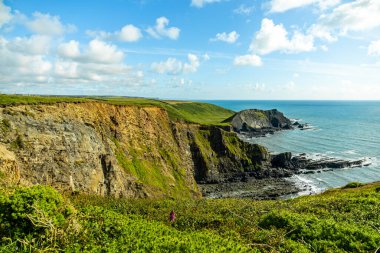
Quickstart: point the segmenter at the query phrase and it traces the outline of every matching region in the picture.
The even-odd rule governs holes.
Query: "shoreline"
[[[285,178],[269,178],[261,179],[249,178],[247,182],[229,182],[213,184],[198,184],[199,189],[202,193],[202,196],[206,198],[212,198],[216,199],[223,198],[247,198],[255,200],[270,200],[282,198],[283,196],[292,195],[299,193],[302,189],[297,186],[295,182],[291,182]]]

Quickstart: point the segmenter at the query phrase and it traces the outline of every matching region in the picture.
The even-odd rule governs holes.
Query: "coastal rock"
[[[318,159],[312,159],[307,157],[306,154],[301,154],[293,157],[290,152],[281,153],[276,155],[272,155],[271,162],[272,167],[276,168],[280,168],[305,173],[314,173],[314,171],[326,169],[337,169],[353,167],[360,167],[365,165],[365,159],[355,160],[344,160],[336,158],[328,157],[321,157]]]
[[[271,134],[277,131],[287,129],[292,129],[293,127],[290,119],[286,118],[283,113],[278,111],[277,109],[267,110],[250,109],[248,110],[244,110],[237,113],[229,119],[233,128],[235,132],[247,134],[254,136],[260,136],[264,135],[268,133]]]
[[[291,158],[292,158],[292,153],[290,152],[284,152],[286,153],[281,153],[277,155],[273,155],[271,161],[271,163],[272,167],[277,168],[294,168]]]

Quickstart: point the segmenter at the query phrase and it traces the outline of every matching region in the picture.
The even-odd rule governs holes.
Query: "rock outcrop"
[[[250,109],[248,110],[244,110],[237,113],[231,118],[229,120],[234,130],[239,133],[243,133],[252,135],[257,136],[264,135],[268,133],[272,133],[279,130],[288,129],[292,129],[292,124],[290,120],[284,116],[284,114],[275,109],[271,110],[264,110]]]
[[[366,166],[370,165],[363,159],[355,160],[346,160],[335,158],[322,156],[317,159],[312,159],[308,157],[304,154],[293,156],[291,152],[286,152],[271,156],[271,167],[285,170],[289,170],[290,173],[294,174],[307,173],[307,174],[311,173],[320,172],[324,170],[340,169],[345,168]]]
[[[239,139],[235,133],[226,131],[218,127],[203,127],[198,125],[171,121],[166,110],[157,107],[121,106],[98,102],[75,103],[61,103],[46,105],[29,105],[7,106],[0,108],[0,171],[24,184],[40,184],[51,185],[61,191],[78,191],[86,193],[130,198],[161,197],[187,198],[201,196],[196,182],[217,182],[231,179],[234,175],[244,172],[263,171],[270,164],[269,153],[264,147],[245,143]]]
[[[267,149],[260,145],[247,143],[240,140],[235,133],[225,131],[218,127],[202,127],[191,136],[192,144],[191,144],[194,163],[195,175],[197,182],[202,183],[216,183],[234,180],[238,177],[247,173],[251,173],[269,169],[270,165],[270,155]]]

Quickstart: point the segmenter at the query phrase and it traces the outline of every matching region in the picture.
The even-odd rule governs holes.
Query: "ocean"
[[[285,114],[288,118],[297,120],[301,123],[307,123],[311,125],[311,130],[287,130],[263,137],[249,139],[248,142],[262,144],[272,152],[276,153],[289,151],[295,154],[305,153],[309,156],[317,158],[323,156],[348,159],[365,159],[371,165],[364,167],[348,168],[314,174],[296,175],[289,179],[297,184],[302,190],[299,195],[318,193],[330,188],[335,188],[343,186],[350,182],[357,182],[366,183],[380,181],[380,101],[256,101],[238,101],[215,100],[211,101],[204,101],[236,111],[247,109],[277,109]]]

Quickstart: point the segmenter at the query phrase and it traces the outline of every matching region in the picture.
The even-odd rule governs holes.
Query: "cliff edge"
[[[173,119],[168,110],[159,106],[118,105],[99,101],[82,101],[78,103],[31,104],[4,106],[0,109],[0,172],[11,177],[17,184],[28,185],[41,184],[50,185],[59,190],[73,192],[79,191],[84,193],[132,198],[163,197],[184,198],[201,196],[196,182],[210,182],[227,180],[237,172],[264,170],[270,162],[268,151],[262,146],[244,143],[232,132],[227,131],[229,126],[210,126]],[[179,115],[186,112],[177,111]]]

